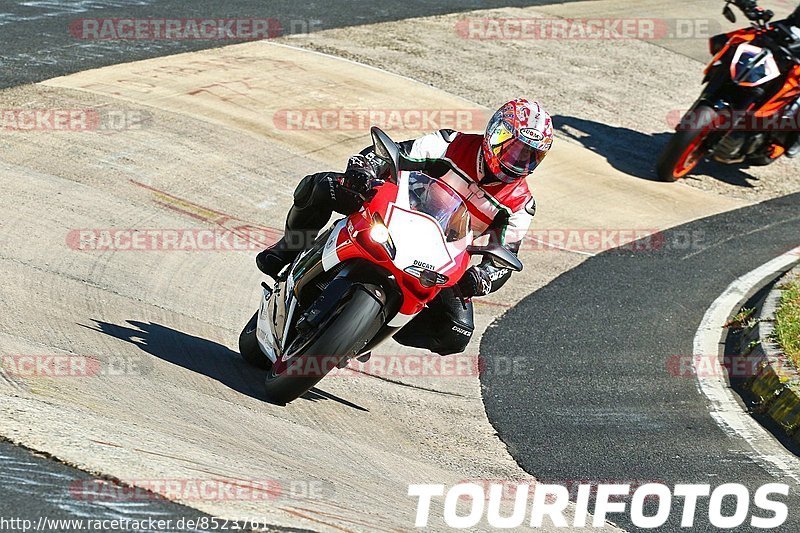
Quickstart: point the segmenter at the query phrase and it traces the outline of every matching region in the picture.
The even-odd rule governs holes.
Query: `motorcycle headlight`
[[[389,231],[380,215],[376,213],[373,217],[373,223],[369,233],[371,239],[378,244],[380,244],[387,252],[392,259],[395,259],[396,255],[396,248],[391,238]]]
[[[383,224],[374,224],[370,231],[370,235],[371,239],[377,243],[381,244],[385,244],[389,241],[390,237],[388,230]]]

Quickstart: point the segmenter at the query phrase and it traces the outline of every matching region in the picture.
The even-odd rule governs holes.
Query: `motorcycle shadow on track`
[[[165,361],[211,378],[240,393],[265,402],[264,387],[266,372],[245,363],[238,353],[214,341],[188,334],[157,323],[128,320],[126,325],[119,325],[92,319],[94,326],[80,325],[87,328],[133,344],[145,352]],[[360,411],[368,411],[367,409],[314,387],[301,398],[312,402],[331,400]]]
[[[646,180],[659,181],[655,171],[656,159],[672,135],[672,131],[653,134],[644,133],[626,128],[612,126],[586,119],[570,116],[558,115],[553,117],[553,122],[562,137],[574,140],[590,150],[604,157],[612,167],[624,173]],[[758,180],[738,166],[716,165],[705,160],[699,164],[692,174],[705,174],[730,185],[748,188],[754,187],[750,180]],[[686,179],[692,179],[690,175]]]

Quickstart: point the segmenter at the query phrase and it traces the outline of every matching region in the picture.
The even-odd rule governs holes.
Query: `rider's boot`
[[[276,279],[280,271],[296,257],[299,253],[287,249],[285,240],[283,238],[271,247],[264,250],[256,255],[256,265],[261,272],[275,279]]]
[[[300,207],[293,205],[287,216],[285,234],[279,241],[256,256],[256,264],[261,272],[275,279],[283,268],[290,263],[304,250],[312,244],[316,235],[329,219],[331,212],[325,213],[325,209],[321,209],[317,206],[311,205]]]
[[[797,156],[800,152],[800,134],[796,132],[789,137],[788,141],[788,145],[785,153],[786,157],[792,158]]]

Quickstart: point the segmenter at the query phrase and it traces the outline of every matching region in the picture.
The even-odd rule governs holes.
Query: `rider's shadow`
[[[652,134],[643,133],[627,128],[612,126],[586,119],[571,116],[557,115],[552,118],[559,135],[576,141],[588,149],[604,157],[612,167],[624,173],[646,180],[658,181],[655,169],[657,159],[673,132],[667,132]],[[749,181],[758,179],[735,166],[704,161],[697,166],[693,173],[709,175],[720,181],[737,186],[750,188],[755,186]],[[691,174],[683,179],[693,179]]]
[[[158,358],[211,378],[240,393],[262,401],[266,401],[263,390],[266,372],[247,364],[238,353],[216,342],[179,331],[157,323],[128,320],[126,325],[114,324],[93,319],[95,326],[83,326],[88,328],[133,344],[145,352]],[[368,410],[329,393],[314,388],[301,398],[310,401],[319,401],[332,400],[352,408],[363,411]]]

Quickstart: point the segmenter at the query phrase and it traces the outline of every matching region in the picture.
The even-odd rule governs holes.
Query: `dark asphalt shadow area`
[[[767,483],[788,483],[792,489],[786,503],[791,513],[782,531],[800,531],[800,497],[796,483],[760,466],[747,442],[722,430],[708,412],[708,399],[699,392],[695,376],[674,371],[676,358],[692,357],[694,336],[708,307],[734,280],[800,244],[800,193],[712,216],[666,230],[657,248],[644,243],[627,251],[613,250],[589,259],[528,296],[489,327],[481,342],[481,354],[490,362],[514,358],[514,373],[480,375],[487,414],[516,461],[530,474],[542,481],[562,484],[582,480],[606,483],[662,483],[672,486],[679,483],[743,483],[751,492]],[[711,531],[706,500],[698,503],[696,530]],[[658,531],[680,531],[680,513],[672,512],[669,524]],[[624,527],[633,526],[623,513],[610,518]]]
[[[169,501],[157,494],[140,489],[136,491],[114,481],[98,478],[45,456],[0,440],[0,531],[78,531],[82,529],[77,522],[62,522],[84,520],[90,517],[94,520],[114,520],[123,517],[131,521],[172,520],[172,526],[161,529],[164,533],[188,531],[187,527],[178,527],[179,520],[195,520],[209,518],[207,514]],[[94,531],[120,531],[105,528]],[[218,530],[208,527],[207,531]]]

